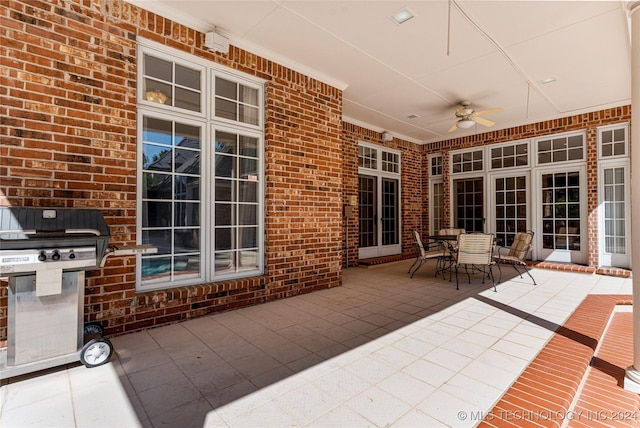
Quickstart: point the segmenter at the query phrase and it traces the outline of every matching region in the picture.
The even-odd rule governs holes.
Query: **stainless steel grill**
[[[0,379],[75,361],[80,354],[80,360],[88,366],[98,365],[107,361],[112,351],[111,343],[102,337],[84,345],[83,311],[84,297],[84,271],[99,268],[103,259],[107,256],[110,231],[101,213],[95,210],[59,209],[0,207],[0,276],[9,278],[8,307],[8,327],[7,348],[0,353]]]

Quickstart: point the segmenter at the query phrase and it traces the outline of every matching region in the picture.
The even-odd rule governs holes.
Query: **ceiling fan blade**
[[[489,109],[477,111],[473,114],[478,115],[482,115],[498,113],[505,111],[501,108],[492,108],[494,109]]]
[[[495,123],[495,122],[479,117],[474,117],[473,120],[477,123],[484,126],[489,127],[493,126]]]
[[[452,126],[448,131],[448,132],[452,132],[456,130],[457,128],[457,122],[452,125]]]

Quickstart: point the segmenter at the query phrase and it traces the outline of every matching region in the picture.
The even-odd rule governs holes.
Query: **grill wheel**
[[[86,367],[90,368],[99,366],[108,362],[113,353],[113,346],[109,340],[105,338],[99,338],[91,340],[85,344],[80,353],[80,360]]]

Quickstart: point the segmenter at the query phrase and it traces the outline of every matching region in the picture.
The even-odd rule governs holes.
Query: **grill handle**
[[[0,230],[0,235],[10,235],[21,234],[28,235],[37,234],[36,230]]]
[[[65,233],[70,234],[93,234],[97,236],[101,236],[101,232],[99,230],[95,229],[67,229],[66,228]]]
[[[96,229],[65,229],[63,230],[47,230],[43,231],[33,230],[1,230],[0,235],[13,235],[17,234],[30,235],[40,234],[44,235],[51,234],[58,234],[63,231],[66,234],[92,234],[97,236],[101,236],[101,232]]]

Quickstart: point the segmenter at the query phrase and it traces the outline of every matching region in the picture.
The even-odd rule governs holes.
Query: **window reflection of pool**
[[[160,258],[151,258],[143,259],[142,264],[142,277],[145,279],[151,279],[170,276],[172,272],[172,259],[169,257],[162,257]],[[199,276],[200,270],[200,261],[199,256],[191,256],[187,257],[176,257],[173,262],[173,273],[176,275],[181,275]]]

